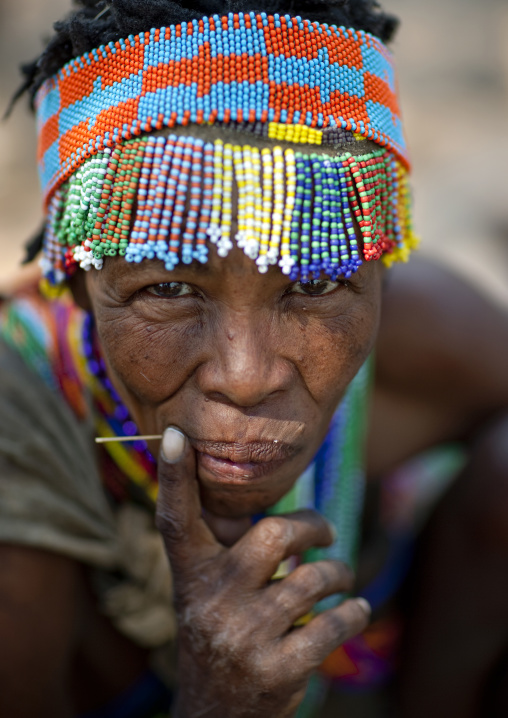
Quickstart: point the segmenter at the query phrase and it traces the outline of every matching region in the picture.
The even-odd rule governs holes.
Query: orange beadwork
[[[71,62],[44,84],[37,96],[39,135],[39,167],[46,203],[58,186],[89,157],[141,132],[182,124],[222,121],[231,122],[302,124],[312,128],[335,127],[353,131],[392,150],[407,168],[408,158],[401,123],[391,54],[379,40],[365,32],[314,23],[295,17],[249,13],[207,18],[169,28],[162,28],[101,47]]]

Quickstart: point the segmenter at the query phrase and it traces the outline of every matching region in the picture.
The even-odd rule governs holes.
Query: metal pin
[[[95,443],[100,444],[104,443],[123,442],[147,441],[152,440],[161,440],[163,435],[150,435],[148,436],[142,436],[120,437],[98,437],[95,439]]]

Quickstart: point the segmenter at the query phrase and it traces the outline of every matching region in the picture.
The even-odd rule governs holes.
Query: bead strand
[[[161,208],[160,219],[156,239],[156,256],[162,261],[166,262],[168,255],[171,223],[175,201],[177,181],[180,164],[180,155],[176,148],[177,137],[174,135],[170,135],[166,138],[166,142],[161,169],[161,174],[159,187],[161,200]]]
[[[242,148],[240,145],[233,145],[233,158],[235,177],[238,190],[237,211],[237,220],[238,230],[235,236],[235,240],[239,248],[245,250],[246,245],[248,238],[247,213],[247,202],[246,179]]]
[[[191,167],[192,149],[192,138],[178,138],[176,142],[175,151],[175,155],[172,168],[171,177],[176,184],[174,205],[172,215],[171,224],[169,230],[169,252],[166,262],[166,269],[171,270],[179,263],[180,259],[182,226],[186,207],[189,188],[189,180]],[[184,257],[188,252],[192,253],[192,244],[186,251]]]
[[[289,275],[296,261],[291,255],[291,226],[296,197],[296,174],[295,155],[293,149],[288,149],[284,152],[285,172],[285,184],[286,192],[285,196],[282,235],[281,242],[281,257],[279,265],[284,275]]]
[[[201,181],[200,174],[203,142],[197,139],[188,138],[187,149],[189,157],[189,172],[187,193],[189,206],[182,239],[181,250],[181,256],[183,264],[191,264],[195,256],[196,252],[194,244],[198,218],[201,193]]]
[[[266,273],[270,264],[269,255],[272,221],[273,183],[273,161],[271,151],[267,148],[263,148],[261,153],[262,171],[261,187],[262,197],[261,227],[259,255],[256,261],[257,266],[260,273]]]
[[[215,244],[220,240],[221,232],[220,222],[221,218],[222,193],[223,187],[223,160],[224,146],[222,141],[219,140],[214,143],[213,166],[212,208],[210,216],[210,224],[207,230],[207,235],[212,243]]]
[[[192,224],[191,228],[194,234],[195,244],[192,258],[204,264],[208,258],[208,250],[206,244],[206,231],[199,232],[201,210],[201,206],[205,199],[205,187],[203,184],[202,171],[204,167],[205,155],[205,143],[201,140],[195,140],[192,161],[191,193],[190,202],[189,218]]]
[[[262,174],[261,153],[257,147],[251,147],[250,152],[252,167],[252,176],[254,207],[254,234],[257,245],[257,253],[252,257],[256,260],[260,253],[263,230],[263,204],[262,181]]]
[[[321,227],[323,219],[323,186],[322,163],[318,155],[314,154],[310,156],[310,161],[312,169],[313,189],[313,200],[311,226],[310,230],[311,246],[311,261],[309,267],[309,271],[312,276],[319,277],[321,270],[326,268],[329,259],[328,240],[322,249],[321,234]]]
[[[305,193],[304,187],[305,177],[304,173],[305,167],[301,154],[294,152],[295,166],[295,204],[291,220],[290,247],[291,258],[293,264],[288,275],[292,281],[296,280],[300,275],[300,254],[303,243],[301,240],[301,229],[300,231]]]
[[[208,257],[208,248],[206,244],[207,236],[207,232],[210,225],[210,219],[212,211],[213,201],[214,173],[214,145],[207,142],[204,146],[203,173],[203,199],[201,204],[197,235],[197,251],[199,255],[195,258],[202,262],[206,262]]]
[[[267,254],[268,264],[275,265],[279,259],[281,240],[283,228],[284,202],[284,157],[281,147],[273,147],[273,175],[274,201],[272,219],[272,229],[270,237],[270,247]]]
[[[221,228],[221,235],[217,245],[217,252],[220,257],[226,257],[233,246],[231,239],[232,213],[233,172],[233,146],[227,142],[224,146],[223,183],[222,205]]]

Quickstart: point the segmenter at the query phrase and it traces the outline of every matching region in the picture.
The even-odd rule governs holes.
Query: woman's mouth
[[[197,452],[198,467],[206,472],[208,476],[216,481],[235,482],[243,483],[264,477],[277,469],[295,453],[294,448],[282,442],[276,440],[269,442],[232,443],[224,442],[190,440]]]

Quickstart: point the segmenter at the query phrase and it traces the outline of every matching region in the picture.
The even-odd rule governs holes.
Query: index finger
[[[163,538],[168,556],[176,578],[178,573],[193,568],[198,564],[219,554],[223,549],[210,530],[203,519],[196,470],[196,465],[194,452],[185,434],[175,427],[169,427],[164,431],[159,454],[158,469],[159,491],[156,512],[156,525]]]

